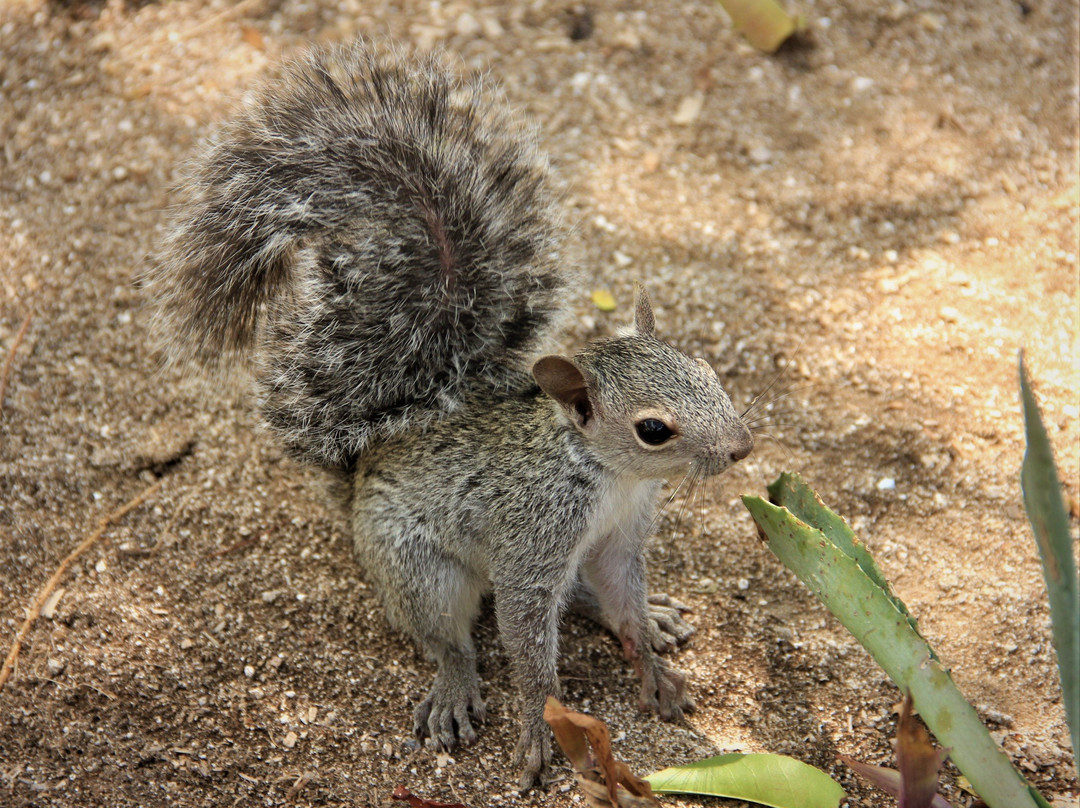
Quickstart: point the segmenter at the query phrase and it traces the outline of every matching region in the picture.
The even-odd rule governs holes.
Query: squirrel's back
[[[313,52],[283,69],[278,79],[265,85],[192,166],[173,227],[147,279],[170,358],[220,369],[250,361],[266,421],[292,455],[325,466],[347,466],[365,447],[405,427],[454,409],[469,392],[513,387],[561,314],[567,277],[557,255],[558,220],[545,165],[530,136],[491,89],[456,77],[431,58],[416,62],[377,54],[362,45]]]

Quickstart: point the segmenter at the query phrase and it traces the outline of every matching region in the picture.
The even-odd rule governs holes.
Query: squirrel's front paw
[[[683,713],[692,711],[697,707],[686,691],[686,675],[671,667],[659,657],[652,656],[640,666],[641,686],[639,703],[640,709],[656,711],[664,721],[676,721],[682,718]]]
[[[519,790],[523,792],[529,790],[536,782],[543,782],[543,776],[549,768],[551,753],[551,736],[546,724],[535,728],[524,727],[514,754],[514,765],[522,767],[519,782]]]
[[[420,740],[426,739],[427,745],[450,750],[459,743],[470,745],[478,738],[471,721],[482,724],[485,718],[485,707],[480,695],[478,680],[465,681],[440,675],[436,680],[429,695],[417,708],[414,714],[414,734]]]
[[[648,617],[650,629],[650,640],[654,650],[661,653],[669,651],[685,642],[695,631],[695,627],[682,618],[682,612],[689,611],[689,607],[663,593],[654,593],[648,597]]]

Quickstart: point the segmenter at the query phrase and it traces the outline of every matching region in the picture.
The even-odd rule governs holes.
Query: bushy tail
[[[419,63],[377,56],[363,46],[314,52],[283,70],[213,142],[191,172],[184,201],[147,283],[159,310],[158,326],[173,360],[195,360],[211,369],[251,360],[265,418],[293,456],[322,465],[347,466],[365,447],[410,423],[452,410],[471,391],[518,384],[528,358],[541,347],[562,309],[567,276],[556,254],[557,219],[545,167],[530,137],[490,92],[452,76],[431,59]]]

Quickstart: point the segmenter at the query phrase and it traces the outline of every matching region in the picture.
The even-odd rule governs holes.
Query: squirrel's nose
[[[743,459],[751,453],[754,443],[753,436],[749,429],[744,427],[741,434],[737,440],[730,453],[730,458],[733,463]]]

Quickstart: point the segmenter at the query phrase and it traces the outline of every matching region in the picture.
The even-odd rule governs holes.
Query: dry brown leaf
[[[244,41],[252,48],[259,51],[265,51],[266,47],[265,40],[261,32],[253,26],[245,25],[242,29],[242,36]]]
[[[419,797],[413,794],[409,789],[404,786],[399,785],[394,790],[391,796],[392,800],[397,800],[408,801],[411,808],[469,808],[462,803],[448,803],[431,800]]]
[[[554,733],[556,741],[577,772],[577,780],[590,805],[600,808],[643,808],[660,805],[652,795],[651,785],[635,776],[625,763],[615,760],[611,752],[610,735],[607,726],[599,719],[567,709],[555,697],[548,697],[544,717]]]

